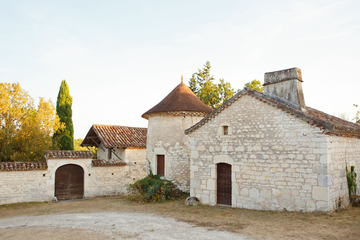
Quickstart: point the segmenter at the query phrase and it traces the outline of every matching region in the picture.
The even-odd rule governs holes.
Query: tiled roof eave
[[[83,159],[90,158],[90,160],[94,156],[92,152],[90,151],[79,151],[61,150],[53,150],[51,151],[47,151],[45,154],[45,158],[48,159],[78,159],[82,158]]]
[[[164,115],[168,115],[189,116],[206,116],[210,113],[202,111],[197,111],[185,110],[183,111],[169,111],[163,112],[159,111],[159,112],[146,113],[141,116],[141,117],[146,119],[148,120],[150,116]]]
[[[106,125],[94,124],[88,134],[84,141],[86,140],[88,141],[87,137],[89,136],[90,131],[93,131],[99,139],[101,144],[106,148],[118,148],[137,147],[141,148],[142,147],[146,147],[147,129],[139,127],[132,127],[113,125]]]
[[[124,166],[127,164],[121,160],[116,160],[112,159],[112,160],[95,159],[93,160],[92,161],[92,167],[107,167],[120,166]]]
[[[324,134],[331,135],[341,136],[346,137],[353,137],[360,138],[360,130],[358,131],[351,130],[350,128],[342,127],[335,125],[335,124],[315,117],[306,112],[301,111],[282,103],[281,103],[262,93],[248,88],[245,88],[239,92],[218,108],[196,124],[189,128],[185,130],[185,134],[188,134],[194,131],[198,128],[203,125],[222,111],[228,107],[239,98],[245,95],[249,95],[254,97],[261,101],[262,101],[298,117],[312,125],[314,125],[322,129]]]
[[[47,162],[0,162],[0,171],[23,171],[42,170],[47,170],[48,166],[47,167]]]

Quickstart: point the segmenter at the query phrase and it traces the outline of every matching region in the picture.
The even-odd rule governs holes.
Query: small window
[[[223,126],[223,133],[224,135],[228,135],[228,126]]]
[[[108,150],[108,159],[109,161],[112,157],[112,152],[110,147]]]
[[[165,170],[165,156],[163,155],[157,155],[157,175],[164,176]]]

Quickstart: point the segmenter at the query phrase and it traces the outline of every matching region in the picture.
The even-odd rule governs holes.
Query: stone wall
[[[190,180],[190,146],[188,136],[185,135],[184,131],[191,126],[195,124],[203,118],[204,114],[197,116],[191,115],[197,113],[190,113],[184,112],[184,114],[176,114],[178,115],[164,113],[160,114],[153,114],[149,117],[148,124],[147,147],[147,151],[146,158],[150,161],[153,172],[155,175],[157,172],[157,155],[165,155],[165,175],[166,179],[172,180],[182,191],[189,192]]]
[[[97,151],[97,158],[100,159],[108,160],[108,147],[107,149],[101,141],[99,148],[98,146]],[[115,148],[112,150],[116,152],[114,153],[116,154],[112,153],[112,159],[117,159],[121,158],[123,161],[125,158],[125,149],[121,148]]]
[[[360,140],[355,138],[348,138],[333,136],[328,136],[327,146],[328,150],[327,159],[329,172],[329,176],[327,180],[329,185],[330,197],[330,207],[336,208],[345,206],[349,204],[348,189],[346,175],[346,163],[347,161],[348,170],[350,171],[351,166],[355,166],[355,172],[360,176]],[[360,186],[360,177],[357,177],[357,185]],[[358,186],[357,191],[357,195],[360,195],[360,189]]]
[[[62,166],[68,164],[75,164],[81,166],[84,171],[84,197],[111,196],[126,194],[126,187],[130,184],[144,177],[146,173],[145,149],[126,149],[124,152],[126,165],[122,166],[100,165],[96,167],[92,165],[92,159],[47,159],[47,169],[43,170],[5,170],[7,169],[0,170],[0,204],[6,204],[19,202],[42,201],[49,201],[54,199],[55,187],[55,174],[57,169]]]
[[[91,180],[89,185],[88,190],[85,194],[86,197],[101,196],[114,196],[122,194],[127,194],[126,189],[128,185],[133,183],[145,177],[146,175],[146,162],[145,158],[146,150],[144,149],[125,149],[124,153],[124,157],[126,165],[119,167],[116,166],[112,167],[108,166],[100,167],[93,167],[89,173],[91,173],[91,176],[86,176]]]
[[[4,204],[20,202],[45,201],[49,201],[54,196],[54,192],[52,190],[52,185],[54,184],[48,171],[46,170],[35,170],[31,171],[0,171],[0,205]]]
[[[199,198],[203,204],[215,205],[217,200],[216,181],[216,164],[222,162],[232,164],[232,206],[242,208],[264,210],[316,211],[329,211],[333,209],[333,204],[330,200],[331,191],[329,186],[328,167],[328,136],[322,133],[320,129],[288,113],[248,95],[244,95],[204,125],[189,134],[191,146],[191,160],[190,167],[191,189],[190,194]],[[223,126],[228,126],[229,134],[224,136],[222,130]]]

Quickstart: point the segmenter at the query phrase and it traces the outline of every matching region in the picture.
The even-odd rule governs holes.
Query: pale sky
[[[213,1],[144,1],[75,1],[16,1],[0,0],[0,82],[18,82],[36,101],[41,97],[50,98],[55,104],[61,81],[66,78],[73,100],[73,117],[75,138],[84,138],[92,124],[108,124],[138,127],[147,127],[147,120],[141,118],[142,114],[155,105],[180,83],[183,74],[185,84],[197,69],[202,68],[206,61],[210,61],[212,66],[211,72],[217,81],[222,77],[236,89],[242,89],[244,84],[254,79],[264,81],[264,73],[294,67],[301,68],[303,77],[303,87],[306,105],[333,115],[345,113],[352,119],[357,109],[353,107],[354,103],[360,104],[359,90],[360,84],[360,0],[327,0],[273,1],[229,1],[225,0]]]

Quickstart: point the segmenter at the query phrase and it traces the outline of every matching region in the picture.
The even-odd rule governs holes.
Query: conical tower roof
[[[173,89],[164,99],[155,106],[146,112],[142,116],[143,118],[148,119],[149,115],[155,113],[184,111],[189,112],[198,112],[208,114],[214,111],[213,109],[205,104],[192,92],[190,88],[186,86],[182,81],[178,86]]]

